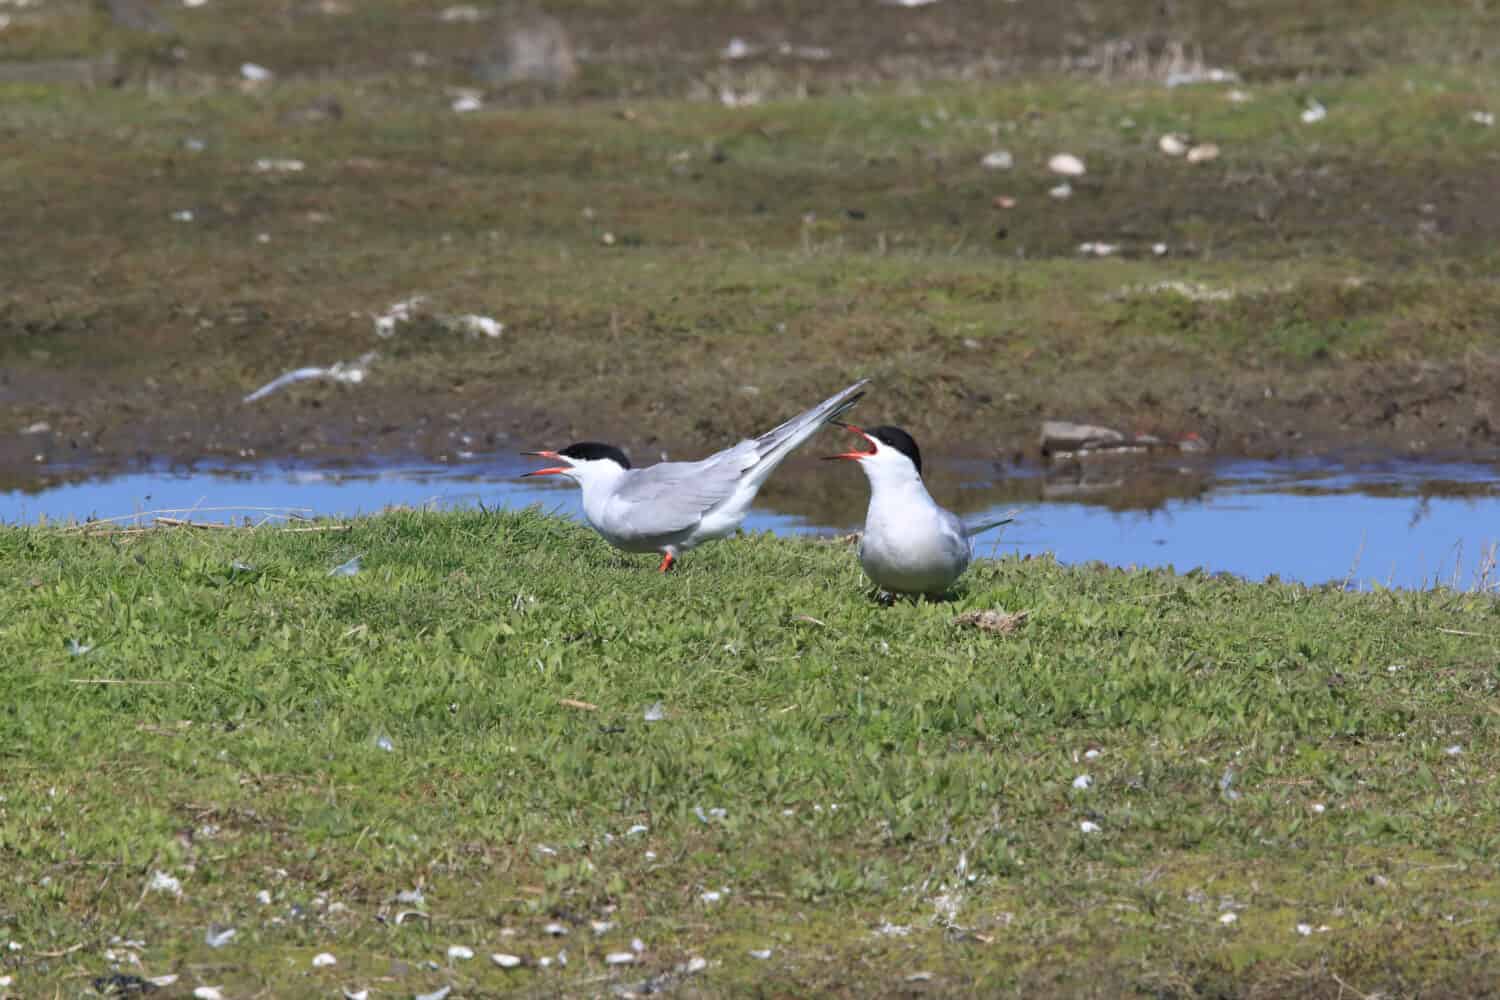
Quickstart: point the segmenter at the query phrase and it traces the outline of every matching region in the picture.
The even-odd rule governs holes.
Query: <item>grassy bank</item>
[[[456,995],[596,995],[649,981],[694,995],[1083,994],[1470,995],[1496,974],[1496,670],[1500,609],[1493,600],[1450,592],[1365,594],[1008,560],[976,564],[953,603],[881,607],[868,600],[848,546],[744,537],[692,553],[673,576],[614,553],[583,527],[535,514],[397,514],[356,521],[344,531],[159,531],[86,535],[59,529],[0,530],[0,885],[0,971],[18,996],[77,995],[102,975],[179,976],[167,996],[214,984],[228,997],[329,995],[342,986],[402,997],[452,984]],[[996,636],[951,624],[960,611],[994,607],[1031,613],[1015,633]],[[497,951],[524,960],[508,972],[488,960]],[[204,937],[232,927],[236,936],[216,949]],[[358,575],[328,575],[356,555]]]

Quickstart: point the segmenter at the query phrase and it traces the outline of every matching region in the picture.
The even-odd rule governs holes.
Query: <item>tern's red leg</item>
[[[671,568],[675,561],[673,554],[670,552],[666,552],[657,570],[661,573],[665,573]]]

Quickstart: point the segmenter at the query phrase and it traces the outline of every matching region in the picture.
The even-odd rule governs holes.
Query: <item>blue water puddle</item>
[[[1121,466],[1072,478],[1035,470],[1000,469],[987,463],[936,463],[930,476],[939,497],[971,517],[1015,507],[1018,523],[980,539],[982,555],[1051,553],[1064,563],[1091,562],[1225,572],[1256,580],[1272,575],[1308,583],[1346,582],[1353,587],[1485,586],[1500,593],[1492,566],[1500,539],[1500,472],[1488,466],[1392,461],[1345,466],[1323,462],[1234,462],[1204,464],[1191,469]],[[62,483],[32,492],[0,492],[0,523],[126,518],[122,523],[151,523],[159,516],[238,522],[375,513],[395,505],[432,509],[475,507],[514,509],[535,505],[580,518],[577,490],[551,482],[518,479],[530,465],[507,459],[481,464],[347,470],[300,467],[232,469],[159,470]],[[862,477],[852,468],[833,470],[808,464],[781,474],[836,476],[819,504],[832,512],[810,517],[758,505],[745,524],[746,530],[793,534],[842,532],[859,528],[866,496]],[[1144,497],[1130,485],[1143,472],[1165,479],[1169,488]]]

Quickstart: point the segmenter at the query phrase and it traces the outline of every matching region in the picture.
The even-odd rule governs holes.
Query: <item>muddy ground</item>
[[[591,436],[620,441],[642,458],[696,454],[768,425],[861,375],[877,379],[862,419],[906,424],[933,451],[1034,462],[1043,419],[1084,420],[1250,456],[1366,451],[1493,460],[1500,456],[1500,202],[1492,195],[1500,161],[1493,118],[1500,17],[1467,4],[985,4],[555,5],[578,75],[562,82],[496,83],[494,60],[516,18],[488,5],[456,17],[441,3],[214,3],[198,9],[40,2],[7,14],[0,65],[0,489],[142,464],[262,461],[468,460]],[[374,352],[360,383],[304,382],[247,405],[241,398],[288,369],[355,360]],[[424,302],[386,338],[373,318],[417,295]],[[1162,151],[1167,134],[1218,151],[1195,162]],[[457,317],[474,314],[505,324],[499,336],[464,332]],[[1070,178],[1048,167],[1058,152],[1079,156],[1087,172]],[[995,150],[1012,154],[1009,170],[980,165]],[[246,80],[245,62],[271,69],[269,81]]]

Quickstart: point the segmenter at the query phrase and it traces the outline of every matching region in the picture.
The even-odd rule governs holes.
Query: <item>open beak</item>
[[[866,450],[852,450],[847,452],[829,456],[824,456],[824,460],[860,460],[875,453],[875,442],[857,426],[835,421],[829,422],[852,433],[857,434],[870,444],[870,448]]]
[[[565,466],[552,466],[523,474],[522,478],[565,473],[570,469]],[[560,455],[554,451],[542,450],[541,451],[523,452],[523,455],[553,459],[562,459]]]

